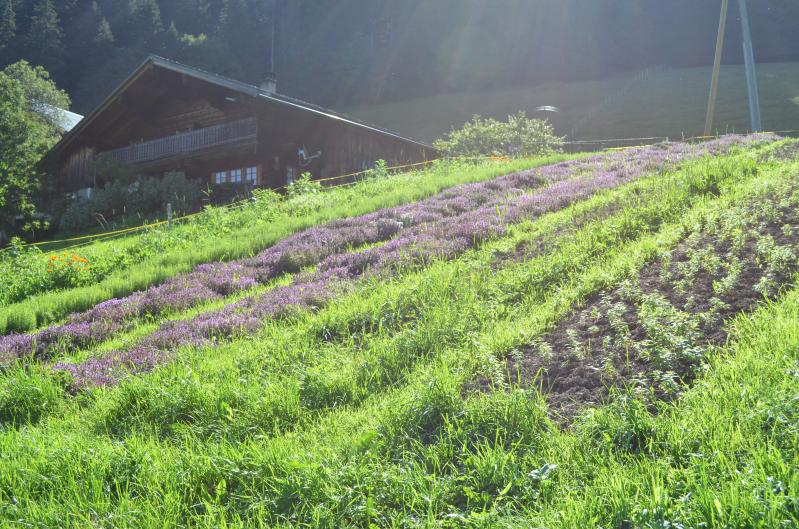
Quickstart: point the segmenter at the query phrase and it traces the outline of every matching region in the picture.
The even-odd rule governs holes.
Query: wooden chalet
[[[55,175],[59,190],[68,192],[103,187],[112,176],[97,168],[116,164],[131,167],[136,174],[156,176],[172,171],[183,171],[189,178],[200,179],[212,185],[226,183],[278,188],[307,172],[319,180],[368,169],[380,158],[395,166],[435,158],[435,150],[430,146],[277,93],[274,80],[259,87],[229,79],[156,56],[150,56],[98,107],[67,133],[45,158],[46,167]]]

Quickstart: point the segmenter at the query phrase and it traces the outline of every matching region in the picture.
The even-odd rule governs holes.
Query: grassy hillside
[[[703,145],[670,144],[600,154],[452,187],[421,200],[315,226],[286,237],[252,257],[201,266],[157,288],[100,305],[36,334],[0,337],[0,525],[27,524],[38,527],[708,527],[792,527],[799,524],[799,376],[799,293],[794,285],[799,269],[799,142],[760,137],[723,139]]]
[[[576,127],[574,139],[600,139],[646,137],[654,136],[676,138],[696,136],[703,133],[711,73],[709,68],[652,70],[642,78],[634,75],[601,81],[550,84],[501,92],[455,94],[347,110],[351,115],[426,141],[432,141],[440,137],[452,127],[459,127],[474,114],[503,118],[519,110],[525,110],[533,117],[537,107],[548,105],[559,107],[563,113],[550,116],[559,134],[568,135]],[[760,64],[758,72],[762,103],[762,117],[765,130],[778,131],[799,129],[799,63],[794,63]],[[722,69],[715,127],[720,132],[744,132],[750,129],[744,68],[740,66],[726,66]]]
[[[328,190],[322,193],[281,200],[276,195],[266,194],[257,199],[231,208],[209,208],[189,221],[173,226],[165,226],[112,239],[73,243],[74,248],[49,250],[52,245],[43,245],[43,251],[32,248],[19,252],[0,252],[0,273],[8,278],[0,287],[0,334],[24,331],[61,319],[69,313],[87,309],[98,303],[159,284],[202,263],[229,260],[251,256],[286,236],[314,225],[420,199],[453,185],[484,180],[524,168],[558,161],[567,158],[560,155],[537,160],[448,162],[384,179],[372,179]]]

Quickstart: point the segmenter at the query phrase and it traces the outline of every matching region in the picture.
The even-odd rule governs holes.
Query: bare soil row
[[[792,286],[795,274],[799,271],[799,178],[743,204],[723,212],[687,233],[679,245],[642,269],[638,277],[595,295],[560,322],[552,330],[513,352],[505,359],[508,382],[535,389],[545,394],[552,414],[566,424],[587,407],[597,406],[608,400],[614,391],[623,388],[650,399],[667,400],[676,397],[700,372],[711,349],[726,342],[730,320],[739,314],[748,312]],[[488,390],[493,385],[482,377],[472,387]]]

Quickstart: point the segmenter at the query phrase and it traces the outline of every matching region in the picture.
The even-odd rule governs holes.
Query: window
[[[230,171],[230,182],[235,183],[240,183],[241,181],[242,174],[242,170],[240,169],[235,169]]]
[[[247,167],[246,170],[246,181],[252,185],[256,185],[257,181],[258,173],[258,167]]]
[[[214,175],[215,183],[218,184],[222,184],[226,182],[226,172],[216,172]]]

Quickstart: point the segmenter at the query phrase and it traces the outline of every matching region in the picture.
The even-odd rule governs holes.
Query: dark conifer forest
[[[22,58],[45,67],[72,97],[74,111],[87,112],[150,52],[256,84],[270,69],[273,18],[276,26],[275,67],[282,92],[326,105],[380,102],[465,90],[486,90],[547,82],[600,78],[649,66],[697,66],[711,63],[720,3],[707,0],[325,0],[41,0],[0,0],[0,67]],[[758,61],[765,62],[799,60],[799,3],[794,0],[758,0],[750,3]],[[730,25],[725,63],[740,63],[741,54],[737,7]]]

